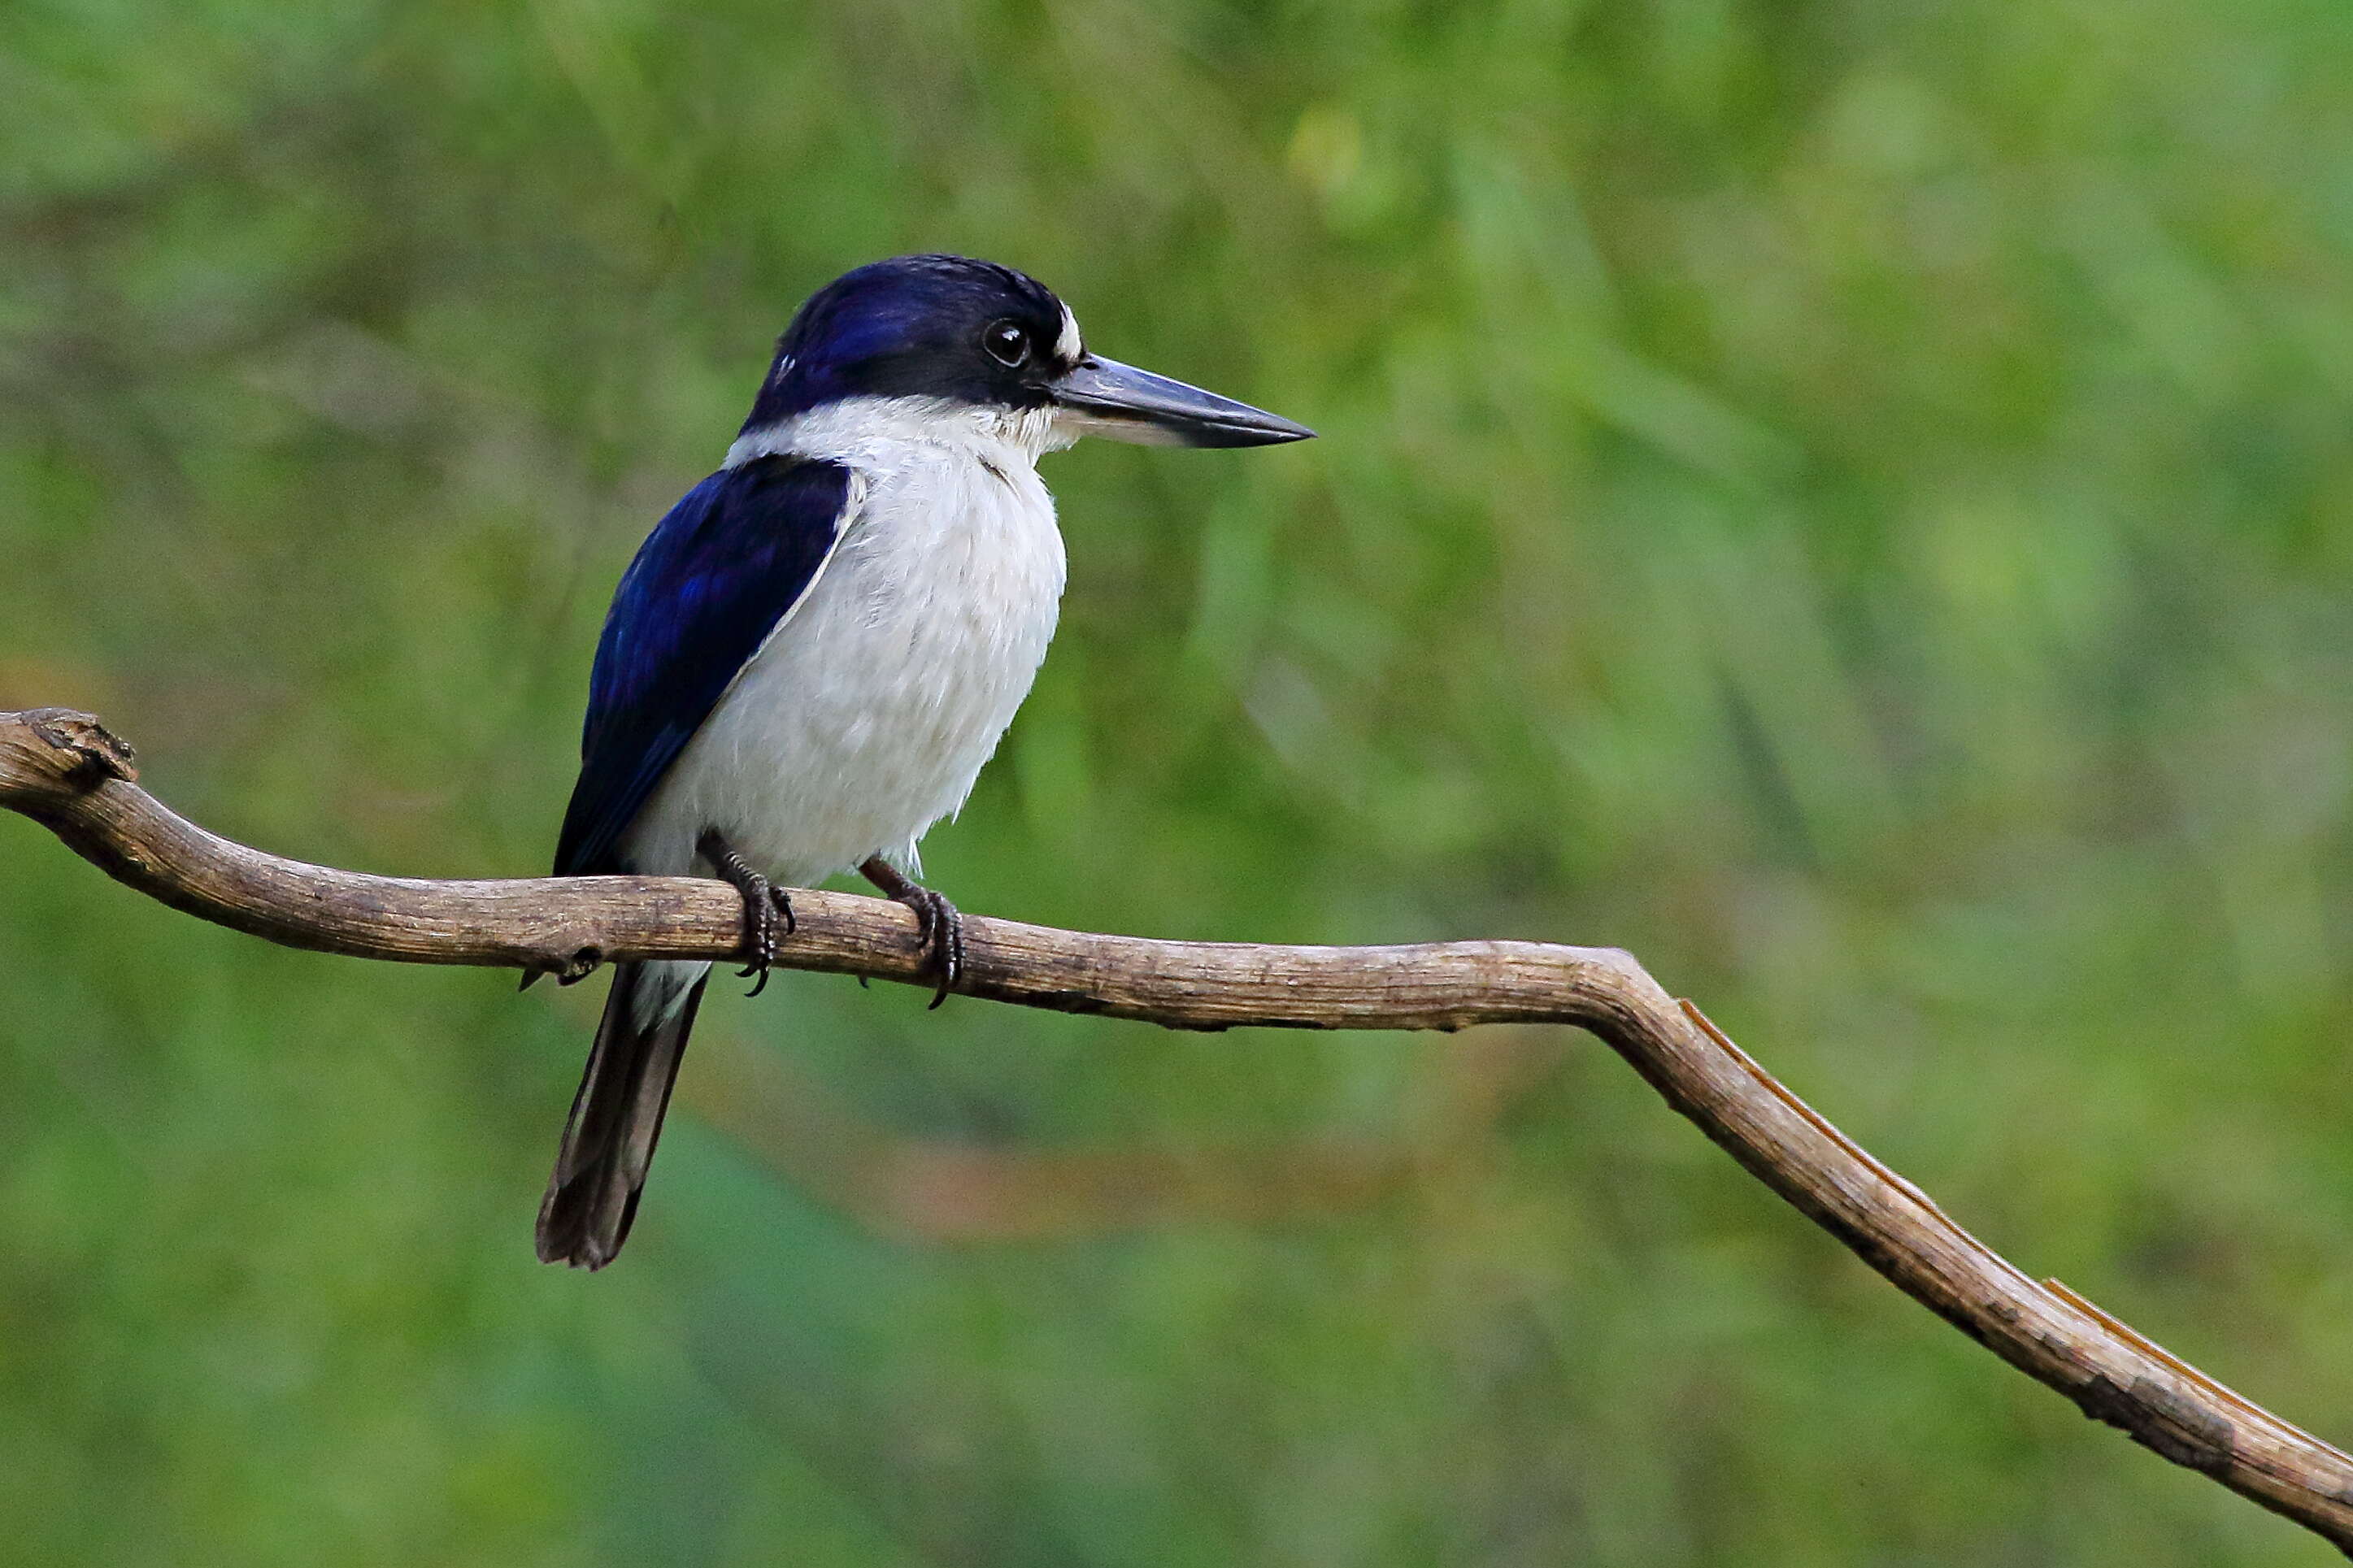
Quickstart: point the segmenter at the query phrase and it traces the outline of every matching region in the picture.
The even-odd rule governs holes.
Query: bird
[[[962,921],[952,901],[922,883],[918,843],[931,826],[958,811],[1031,686],[1055,628],[1066,574],[1064,545],[1037,461],[1088,435],[1133,443],[1235,447],[1301,441],[1313,430],[1250,405],[1091,353],[1070,307],[1024,271],[957,255],[893,257],[850,270],[809,296],[792,318],[724,460],[659,520],[619,580],[595,652],[576,780],[559,834],[555,875],[703,875],[726,879],[742,897],[754,994],[796,919],[786,891],[854,871],[913,911],[936,1007],[962,972]],[[661,960],[618,964],[537,1218],[538,1258],[594,1270],[612,1262],[631,1228],[711,963]]]

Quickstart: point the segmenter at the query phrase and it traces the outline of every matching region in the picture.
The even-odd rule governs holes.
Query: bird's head
[[[879,261],[844,274],[807,300],[778,343],[776,356],[744,431],[747,437],[854,398],[912,399],[1015,416],[1045,447],[1067,445],[1085,434],[1139,443],[1227,447],[1272,444],[1306,438],[1312,430],[1251,406],[1088,352],[1072,312],[1046,287],[1016,269],[959,257],[926,254]]]

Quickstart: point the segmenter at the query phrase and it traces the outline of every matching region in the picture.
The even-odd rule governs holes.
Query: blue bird
[[[778,342],[772,366],[720,470],[693,488],[652,531],[619,582],[596,653],[577,779],[555,853],[555,874],[718,875],[741,892],[759,984],[793,915],[782,890],[854,870],[916,911],[937,1004],[957,978],[963,946],[955,906],[918,882],[917,842],[933,823],[957,811],[1031,685],[1055,626],[1066,558],[1037,459],[1089,434],[1143,443],[1237,447],[1301,440],[1312,431],[1253,407],[1088,353],[1074,316],[1054,293],[1018,270],[956,256],[898,257],[851,270],[807,300]],[[630,1227],[708,973],[705,962],[619,964],[537,1220],[538,1257],[594,1269],[612,1261]]]

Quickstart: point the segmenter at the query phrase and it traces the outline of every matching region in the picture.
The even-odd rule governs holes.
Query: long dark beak
[[[1091,355],[1049,385],[1056,409],[1055,426],[1073,435],[1093,435],[1133,443],[1226,447],[1284,443],[1312,437],[1314,431],[1250,405],[1135,367]]]

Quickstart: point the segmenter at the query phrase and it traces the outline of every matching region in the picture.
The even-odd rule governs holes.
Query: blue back
[[[780,456],[757,458],[704,479],[673,508],[642,545],[617,588],[597,647],[582,745],[583,763],[563,827],[554,868],[556,875],[595,875],[628,871],[617,857],[617,842],[728,686],[809,586],[838,539],[849,486],[849,470],[836,463]]]

